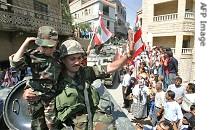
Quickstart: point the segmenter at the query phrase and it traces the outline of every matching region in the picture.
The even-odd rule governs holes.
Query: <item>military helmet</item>
[[[75,40],[68,40],[64,41],[61,45],[60,50],[61,56],[60,57],[62,58],[68,55],[80,53],[85,53],[83,49],[82,48],[81,44]]]
[[[37,39],[35,41],[36,44],[40,46],[44,46],[51,47],[55,46],[57,42],[56,41],[58,38],[58,33],[53,27],[49,26],[41,26],[38,30]]]

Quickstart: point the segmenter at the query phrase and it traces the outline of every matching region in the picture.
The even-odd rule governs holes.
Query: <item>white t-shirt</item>
[[[181,110],[181,106],[175,101],[169,102],[166,101],[164,104],[164,113],[163,117],[170,121],[177,121],[183,118],[183,114]]]
[[[171,84],[170,86],[169,84],[167,91],[170,90],[174,92],[175,92],[175,100],[180,99],[178,98],[184,97],[185,93],[185,88],[183,86],[177,87],[176,88],[175,84]]]
[[[159,92],[156,92],[155,97],[155,106],[159,108],[161,108],[165,102],[165,92],[163,91]]]
[[[122,86],[126,87],[124,86],[129,86],[130,84],[131,78],[130,74],[126,73],[128,74],[125,74],[123,78],[122,85]]]
[[[186,111],[190,111],[190,106],[195,103],[195,94],[185,94],[185,96],[183,98],[182,105],[181,103],[181,108]]]

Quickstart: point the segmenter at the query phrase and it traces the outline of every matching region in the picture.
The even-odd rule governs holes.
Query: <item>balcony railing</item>
[[[173,53],[174,55],[175,53],[175,48],[171,48],[171,49]]]
[[[180,53],[185,54],[192,54],[192,52],[193,48],[182,48],[182,52]],[[176,51],[176,49],[175,48],[171,48],[171,49],[173,53],[174,55]]]
[[[182,54],[192,54],[192,52],[193,48],[182,48]]]
[[[193,12],[185,12],[185,19],[195,19],[195,13]]]
[[[176,20],[178,16],[178,14],[177,13],[173,13],[171,14],[161,15],[155,16],[153,17],[153,21],[157,22],[162,21]]]
[[[153,21],[156,22],[164,21],[177,20],[178,18],[178,13],[173,13],[169,14],[155,16],[153,17]],[[185,19],[195,19],[195,13],[193,12],[185,12]]]

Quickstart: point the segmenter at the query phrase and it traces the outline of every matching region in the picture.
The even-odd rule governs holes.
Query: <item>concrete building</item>
[[[90,23],[92,28],[95,26],[96,22],[98,22],[99,16],[99,11],[103,11],[103,19],[106,27],[113,33],[114,33],[115,12],[115,9],[113,4],[106,1],[96,0],[74,0],[69,4],[70,8],[70,11],[73,18],[74,19],[73,24],[75,25],[81,23]]]
[[[70,11],[74,20],[73,24],[75,25],[81,23],[90,23],[91,28],[95,28],[94,27],[99,18],[99,11],[102,11],[103,13],[103,18],[105,25],[115,36],[115,34],[117,35],[121,34],[125,35],[127,34],[127,30],[125,26],[126,20],[126,12],[125,7],[123,7],[119,0],[108,0],[110,1],[104,0],[74,0],[69,4],[70,8]]]
[[[194,46],[195,24],[195,0],[143,0],[142,5],[142,10],[138,10],[139,17],[142,18],[140,25],[142,23],[143,38],[148,41],[149,41],[152,46],[160,46],[173,48],[172,49],[174,53],[174,57],[178,59],[179,63],[179,74],[183,79],[183,81],[195,81],[194,72],[194,67],[195,63],[194,56]]]
[[[115,5],[115,27],[114,25],[115,31],[115,36],[119,38],[120,39],[122,38],[120,37],[125,37],[123,38],[127,37],[128,24],[127,25],[126,18],[126,7],[122,4],[120,0],[108,0],[111,2]]]
[[[0,39],[1,43],[0,50],[0,67],[8,67],[8,59],[9,55],[15,53],[20,46],[24,41],[26,37],[32,36],[36,37],[37,31],[40,26],[47,25],[54,27],[59,33],[59,38],[66,37],[71,34],[72,28],[71,30],[71,25],[66,21],[63,18],[63,5],[65,5],[65,3],[61,4],[60,0],[54,0],[53,2],[44,0],[0,0]],[[66,5],[68,5],[67,2]]]

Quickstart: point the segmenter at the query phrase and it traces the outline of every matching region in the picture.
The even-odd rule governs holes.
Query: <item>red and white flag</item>
[[[99,19],[97,24],[94,28],[93,33],[93,35],[88,46],[87,51],[89,54],[90,50],[90,48],[91,50],[94,46],[103,44],[104,43],[109,39],[111,38],[112,34],[106,27],[103,21],[102,17],[102,13],[100,11],[99,14]]]
[[[139,55],[144,51],[146,46],[145,45],[145,44],[142,39],[142,32],[141,28],[139,28],[134,35],[134,53],[133,58],[134,58]]]
[[[95,45],[99,45],[104,43],[109,39],[111,39],[109,38],[113,35],[112,34],[106,27],[103,21],[102,16],[101,14],[99,17],[99,25],[96,27],[95,32],[93,39],[93,41]]]

